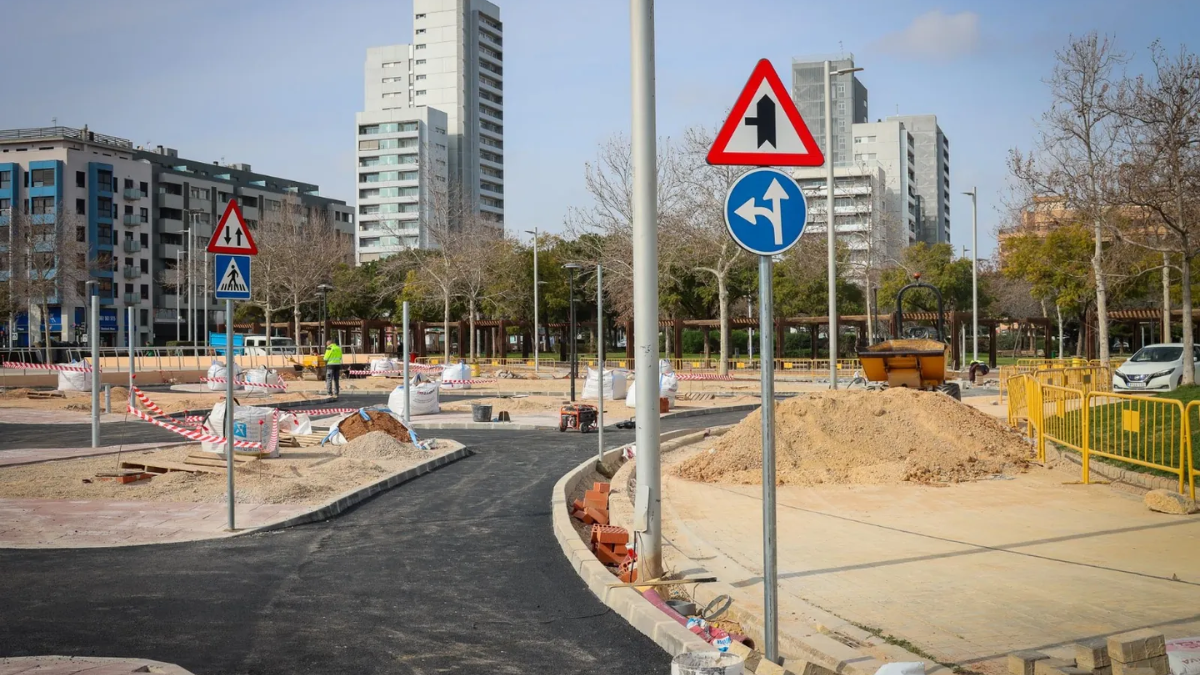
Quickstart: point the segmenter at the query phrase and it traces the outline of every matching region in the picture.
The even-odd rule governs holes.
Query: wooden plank
[[[121,469],[129,469],[142,470],[148,473],[160,474],[175,471],[181,471],[195,473],[211,473],[218,474],[225,473],[224,469],[160,460],[153,460],[149,462],[136,462],[122,461],[120,465]]]

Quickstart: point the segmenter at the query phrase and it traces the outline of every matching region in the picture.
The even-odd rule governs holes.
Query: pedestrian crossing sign
[[[215,295],[216,299],[248,300],[251,296],[250,256],[244,255],[216,254],[214,278],[218,280]]]

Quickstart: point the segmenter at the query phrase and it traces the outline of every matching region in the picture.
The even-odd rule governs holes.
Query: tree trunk
[[[1058,356],[1063,357],[1065,353],[1064,333],[1064,325],[1061,307],[1061,304],[1056,300],[1055,305],[1058,329]]]
[[[872,309],[872,288],[870,274],[866,275],[865,294],[866,309],[867,341],[868,345],[873,344],[873,340],[875,331]]]
[[[1162,288],[1163,292],[1162,299],[1162,316],[1161,325],[1162,329],[1160,342],[1165,343],[1171,343],[1170,312],[1171,308],[1170,291],[1169,255],[1165,251],[1162,255],[1163,259],[1162,278]]]
[[[299,294],[293,294],[293,308],[294,318],[293,316],[295,334],[299,337],[301,328],[301,319],[299,310],[300,304]],[[231,313],[227,318],[227,322],[232,322],[233,318]],[[324,345],[318,345],[318,349],[324,348]]]
[[[41,306],[43,329],[43,339],[45,342],[45,364],[52,364],[52,351],[51,342],[52,338],[50,328],[48,302],[44,297]],[[62,311],[60,308],[60,316]]]
[[[477,345],[477,339],[475,327],[475,297],[469,297],[468,302],[469,318],[468,316],[470,338],[469,347],[469,357],[472,362],[476,361]]]
[[[443,318],[444,364],[449,366],[450,360],[450,342],[449,338],[450,334],[449,320],[450,314],[449,306],[450,304],[449,292],[444,290],[443,295]],[[460,340],[462,336],[459,336]]]
[[[1181,385],[1195,385],[1194,368],[1192,302],[1190,283],[1191,265],[1185,244],[1184,253],[1181,257],[1181,289],[1183,370]]]
[[[1078,318],[1079,322],[1078,338],[1076,342],[1075,351],[1075,356],[1081,358],[1083,355],[1084,342],[1087,317],[1086,307],[1083,311],[1082,309]]]
[[[1107,311],[1107,285],[1102,263],[1103,250],[1102,245],[1102,225],[1100,219],[1096,218],[1094,222],[1094,254],[1091,262],[1096,283],[1096,305],[1097,335],[1101,365],[1106,367],[1110,365],[1109,344],[1109,329]]]
[[[720,341],[719,375],[724,376],[728,375],[730,344],[730,329],[729,296],[726,278],[723,274],[717,276],[719,303]]]
[[[269,363],[269,358],[272,352],[271,335],[272,326],[271,323],[271,309],[269,304],[265,304],[264,307],[266,341],[266,349]],[[297,335],[296,344],[299,345],[298,336]]]

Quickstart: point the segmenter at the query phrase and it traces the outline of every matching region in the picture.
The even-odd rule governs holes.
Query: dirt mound
[[[408,430],[403,424],[390,414],[382,411],[366,410],[366,414],[370,419],[365,421],[360,413],[353,413],[339,423],[338,428],[347,441],[352,441],[371,432],[380,431],[399,441],[407,442],[410,438]]]
[[[400,442],[383,431],[373,431],[351,441],[340,448],[341,457],[369,460],[404,460],[428,457],[428,453],[422,452],[410,444]]]
[[[1029,446],[1014,432],[986,414],[956,402],[942,394],[897,388],[878,392],[828,392],[782,401],[776,407],[776,432],[777,483],[781,485],[921,483],[953,483],[1024,470],[1031,454]],[[691,480],[743,484],[761,484],[761,411],[755,411],[721,438],[712,450],[688,459],[676,467],[675,474]]]

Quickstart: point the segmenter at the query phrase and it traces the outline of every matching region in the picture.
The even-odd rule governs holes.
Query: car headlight
[[[1128,379],[1124,373],[1119,370],[1117,370],[1113,373],[1123,381],[1128,381]]]
[[[1149,376],[1148,380],[1171,375],[1175,373],[1175,369],[1171,369],[1165,370],[1154,373]]]

